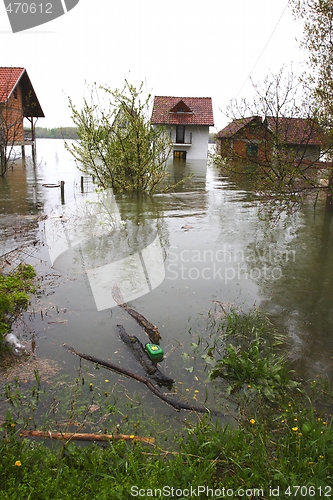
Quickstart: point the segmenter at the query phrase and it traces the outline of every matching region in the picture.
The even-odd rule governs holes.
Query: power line
[[[279,24],[288,6],[289,2],[289,0],[287,0],[286,6],[285,7],[269,37],[259,56],[256,61],[249,74],[246,78],[242,86],[236,96],[236,98],[237,98],[243,89],[246,84],[248,80],[251,76],[258,63],[261,58],[261,57],[269,43]]]

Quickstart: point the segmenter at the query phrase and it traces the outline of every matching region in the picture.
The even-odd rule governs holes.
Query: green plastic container
[[[147,343],[145,346],[147,352],[151,360],[158,362],[162,360],[164,356],[164,352],[162,348],[158,345],[157,344],[153,344]]]

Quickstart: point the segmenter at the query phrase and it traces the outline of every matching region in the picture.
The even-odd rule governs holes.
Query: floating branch
[[[117,434],[103,434],[87,433],[53,432],[49,431],[29,430],[23,430],[19,433],[26,437],[47,438],[51,439],[62,440],[98,441],[116,441],[120,440],[133,441],[138,441],[143,442],[149,444],[155,444],[155,438],[151,437],[142,437],[133,435]]]
[[[119,287],[116,284],[112,289],[112,296],[116,303],[121,307],[126,310],[128,314],[132,316],[136,321],[144,330],[147,334],[151,342],[155,344],[159,344],[161,336],[158,330],[158,327],[154,325],[142,315],[130,307],[125,303]]]
[[[73,348],[65,344],[63,346],[69,350],[73,354],[87,360],[105,367],[114,371],[118,373],[123,374],[140,382],[146,385],[154,394],[167,403],[173,407],[178,411],[182,409],[188,410],[200,413],[206,413],[225,417],[227,415],[221,412],[214,410],[210,410],[204,407],[199,407],[184,403],[180,401],[175,401],[159,391],[152,383],[151,381],[124,368],[118,366],[114,364],[86,354],[75,351]]]

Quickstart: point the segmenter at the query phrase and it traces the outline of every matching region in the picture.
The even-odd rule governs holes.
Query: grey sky
[[[218,130],[226,124],[226,119],[220,109],[225,109],[231,98],[249,95],[251,91],[249,75],[256,81],[263,79],[270,71],[277,72],[284,63],[288,66],[292,63],[297,71],[304,57],[295,38],[301,36],[301,24],[295,22],[285,0],[168,0],[80,0],[77,6],[65,15],[48,23],[24,32],[12,34],[3,1],[0,5],[0,44],[7,49],[2,51],[1,66],[20,66],[26,68],[46,116],[38,121],[38,125],[47,127],[72,125],[67,96],[71,96],[75,103],[80,106],[86,83],[106,84],[113,89],[122,86],[125,78],[136,85],[145,80],[146,90],[154,95],[201,96],[213,97],[215,125]]]

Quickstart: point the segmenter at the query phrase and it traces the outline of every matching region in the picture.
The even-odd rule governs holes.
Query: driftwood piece
[[[155,344],[159,344],[161,336],[158,330],[158,327],[154,325],[142,315],[129,306],[125,303],[119,287],[116,284],[112,289],[112,296],[116,303],[121,307],[126,310],[128,314],[132,316],[136,321],[144,330],[147,334],[151,342]]]
[[[133,435],[117,434],[103,434],[87,433],[53,432],[49,431],[29,430],[21,430],[20,434],[25,437],[29,437],[46,438],[60,440],[69,440],[92,441],[116,441],[121,440],[134,441],[138,441],[143,442],[149,444],[155,444],[155,438],[151,437],[142,437]]]
[[[136,336],[129,336],[128,334],[122,325],[117,325],[117,329],[120,339],[131,349],[134,356],[141,365],[146,372],[152,379],[156,381],[158,385],[167,387],[171,388],[174,382],[174,380],[167,376],[162,373],[156,365],[149,357],[143,345],[140,341]]]
[[[188,410],[200,413],[210,413],[214,415],[223,416],[228,416],[218,411],[210,410],[204,407],[199,407],[184,403],[180,401],[176,401],[162,393],[154,386],[150,380],[146,378],[136,374],[124,368],[118,366],[114,364],[86,354],[75,351],[73,348],[65,344],[64,343],[64,347],[68,349],[71,353],[89,361],[93,362],[110,369],[116,372],[127,376],[140,382],[144,384],[157,396],[168,404],[175,408],[178,412],[182,409]]]

